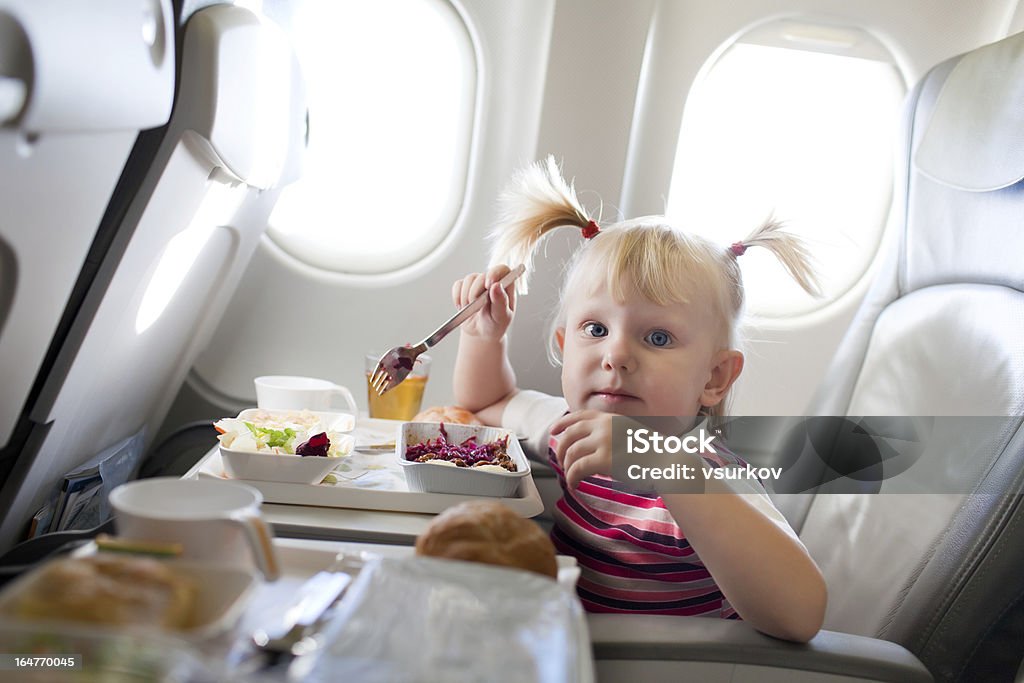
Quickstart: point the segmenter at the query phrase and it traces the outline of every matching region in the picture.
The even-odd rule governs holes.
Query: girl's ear
[[[738,350],[722,350],[714,357],[709,379],[701,395],[701,404],[707,407],[711,407],[720,403],[725,397],[729,389],[738,378],[742,371],[744,363],[744,355]]]
[[[556,342],[557,342],[560,351],[564,352],[565,327],[558,327],[555,331]]]

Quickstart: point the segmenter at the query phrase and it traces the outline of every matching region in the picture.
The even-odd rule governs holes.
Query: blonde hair
[[[549,356],[555,365],[561,364],[560,352],[554,340],[554,331],[564,324],[566,293],[578,287],[583,273],[602,273],[612,295],[621,302],[630,287],[656,304],[691,303],[690,296],[697,296],[721,322],[719,336],[724,348],[733,348],[744,303],[743,280],[737,259],[748,247],[762,247],[771,251],[802,288],[816,297],[821,293],[807,249],[798,237],[782,229],[782,223],[770,217],[744,239],[727,248],[698,235],[673,227],[664,216],[647,216],[600,226],[600,234],[589,240],[572,256],[559,297],[559,307],[550,325]],[[593,220],[578,200],[573,184],[565,182],[552,155],[520,171],[501,198],[502,216],[491,235],[494,242],[490,263],[525,264],[528,269],[517,285],[519,293],[527,292],[526,281],[532,269],[533,255],[542,237],[560,226],[583,230]],[[726,415],[726,400],[705,409],[708,416]]]

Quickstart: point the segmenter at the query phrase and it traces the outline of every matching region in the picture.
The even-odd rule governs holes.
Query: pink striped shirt
[[[522,390],[513,397],[505,408],[502,425],[525,437],[529,449],[537,454],[546,452],[560,483],[562,495],[552,512],[555,522],[552,538],[559,552],[577,557],[581,570],[577,593],[589,611],[711,616],[732,619],[741,618],[729,603],[658,495],[637,492],[631,487],[604,476],[587,477],[576,490],[567,490],[563,471],[554,458],[549,426],[568,411],[565,399],[530,390]],[[758,483],[753,481],[744,495],[750,503],[795,538],[795,533]],[[709,465],[719,466],[737,464],[745,467],[746,463],[716,443],[720,462],[705,458]]]
[[[554,511],[555,525],[551,535],[558,552],[576,557],[581,570],[577,591],[584,607],[593,612],[704,616],[739,619],[738,613],[733,609],[657,494],[639,493],[609,477],[597,475],[584,479],[574,491],[566,486],[564,473],[554,456],[555,439],[550,440],[548,458],[557,475],[563,494]],[[709,464],[721,466],[727,463],[708,460]]]

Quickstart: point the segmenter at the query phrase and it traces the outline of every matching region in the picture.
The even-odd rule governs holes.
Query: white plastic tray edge
[[[422,513],[437,513],[465,501],[478,500],[480,496],[404,491],[388,491],[343,487],[246,480],[233,480],[254,487],[263,494],[265,502],[297,505]],[[523,517],[533,517],[543,512],[543,503],[531,474],[522,479],[518,490],[519,496],[515,498],[487,498],[499,501]],[[223,478],[210,471],[210,460],[220,457],[219,446],[214,446],[182,478],[207,477],[217,479]]]

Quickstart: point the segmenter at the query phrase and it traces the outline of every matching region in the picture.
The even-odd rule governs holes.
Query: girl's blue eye
[[[586,335],[593,337],[603,337],[607,335],[607,328],[600,323],[591,322],[584,325],[583,330]]]
[[[664,347],[671,343],[672,339],[668,332],[660,330],[656,330],[647,335],[646,340],[652,345],[656,347]]]

